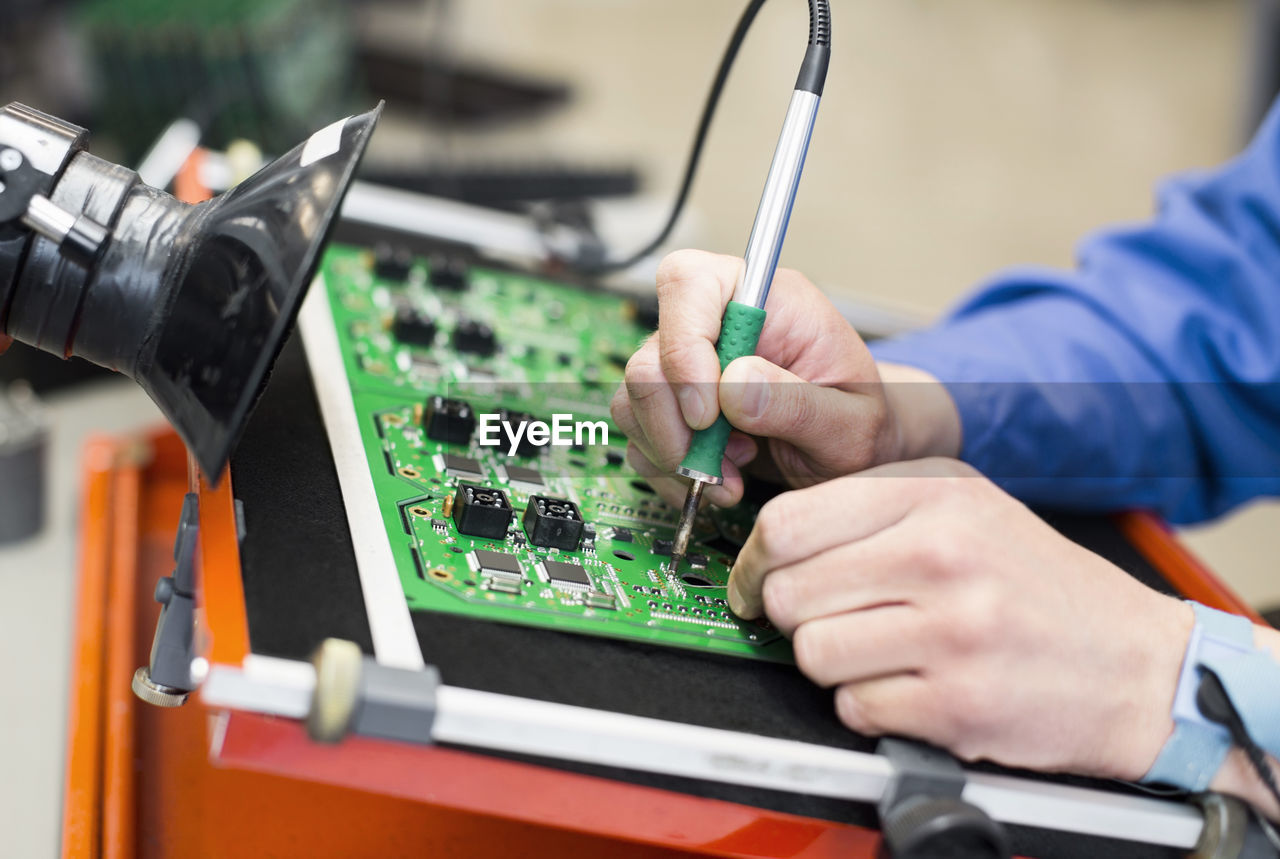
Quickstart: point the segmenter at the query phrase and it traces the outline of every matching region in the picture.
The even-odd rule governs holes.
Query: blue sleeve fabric
[[[1246,152],[1217,170],[1174,177],[1159,189],[1157,216],[1145,224],[1103,230],[1082,242],[1074,272],[1022,267],[1002,272],[932,328],[871,345],[876,359],[920,367],[946,383],[959,409],[963,430],[963,458],[1026,502],[1074,510],[1154,509],[1178,524],[1206,520],[1259,495],[1280,495],[1280,109],[1277,105]]]

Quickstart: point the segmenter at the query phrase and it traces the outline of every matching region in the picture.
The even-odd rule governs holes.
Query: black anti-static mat
[[[683,650],[468,619],[453,615],[417,612],[413,621],[425,660],[439,667],[446,684],[865,751],[873,749],[874,741],[849,733],[833,716],[830,693],[811,685],[794,668]],[[241,552],[251,645],[253,652],[304,660],[324,637],[353,639],[371,654],[372,645],[337,477],[300,342],[295,336],[282,352],[276,370],[232,463],[233,486],[244,507],[246,530]],[[869,806],[613,769],[543,761],[550,766],[798,814],[874,827],[875,815]],[[1016,828],[1012,832],[1018,853],[1047,859],[1074,857],[1140,859],[1181,855],[1147,846]],[[1105,518],[1054,516],[1050,521],[1067,535],[1108,558],[1147,583],[1166,591],[1170,588]],[[1054,779],[1115,790],[1115,785],[1076,779]]]

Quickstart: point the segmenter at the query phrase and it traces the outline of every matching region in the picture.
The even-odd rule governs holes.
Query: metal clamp
[[[185,498],[174,549],[175,570],[172,576],[161,578],[156,585],[155,598],[163,607],[158,620],[148,665],[138,668],[132,680],[132,689],[139,698],[155,706],[176,707],[185,703],[196,685],[191,676],[191,665],[195,655],[195,580],[194,567],[198,528],[198,495],[188,494]]]
[[[330,638],[321,643],[312,656],[316,679],[312,701],[306,722],[309,735],[318,742],[337,743],[350,733],[406,742],[430,744],[437,707],[436,693],[440,683],[439,671],[432,666],[414,670],[387,667],[364,655],[359,646],[352,642]]]
[[[1247,804],[1237,798],[1214,793],[1196,795],[1193,799],[1203,810],[1205,823],[1200,839],[1188,859],[1276,859],[1280,854],[1280,848],[1268,838],[1264,826]]]
[[[878,743],[877,753],[887,758],[893,767],[893,773],[877,806],[882,832],[879,859],[921,859],[938,855],[940,850],[948,856],[988,859],[1009,859],[1010,849],[1003,828],[978,807],[961,799],[966,781],[965,773],[956,760],[941,750],[916,742],[887,738]]]

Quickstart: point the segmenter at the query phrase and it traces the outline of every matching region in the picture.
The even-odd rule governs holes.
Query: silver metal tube
[[[763,308],[776,270],[797,189],[815,122],[820,99],[815,93],[797,89],[792,96],[775,151],[745,254],[746,266],[742,279],[736,287],[733,298],[740,303]]]
[[[35,195],[30,200],[27,211],[23,215],[21,219],[24,224],[37,233],[59,245],[64,241],[75,225],[76,216],[64,210],[42,195]]]
[[[880,755],[448,686],[437,688],[437,707],[431,732],[434,742],[595,764],[870,803],[878,801],[893,773],[891,763]],[[1019,777],[967,771],[963,797],[1001,822],[1187,849],[1195,847],[1204,825],[1203,814],[1187,803],[1024,779]],[[192,675],[205,678],[200,691],[204,704],[302,719],[309,712],[316,674],[312,664],[251,654],[241,667],[204,665]]]

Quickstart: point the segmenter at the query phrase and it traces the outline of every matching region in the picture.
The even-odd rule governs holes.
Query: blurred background
[[[5,1],[0,43],[0,104],[15,99],[90,128],[94,153],[133,166],[176,115],[196,120],[212,148],[246,136],[276,154],[331,120],[386,98],[389,106],[367,158],[363,178],[598,229],[609,244],[627,251],[651,237],[668,208],[711,76],[744,0],[185,0]],[[1074,242],[1093,227],[1148,216],[1155,182],[1172,172],[1217,164],[1239,150],[1277,89],[1275,16],[1272,0],[835,0],[833,67],[782,262],[804,271],[833,296],[866,301],[927,321],[994,270],[1017,262],[1070,266]],[[29,378],[42,398],[52,435],[48,520],[42,536],[0,551],[0,669],[10,700],[0,726],[0,832],[19,833],[19,856],[51,855],[57,838],[65,689],[76,554],[76,483],[84,434],[153,424],[158,415],[133,383],[17,347],[0,361],[0,381]],[[768,3],[730,77],[686,215],[672,244],[741,254],[794,76],[807,19],[803,2]],[[1280,506],[1263,503],[1185,535],[1188,544],[1259,607],[1280,604],[1280,578],[1273,566]]]

